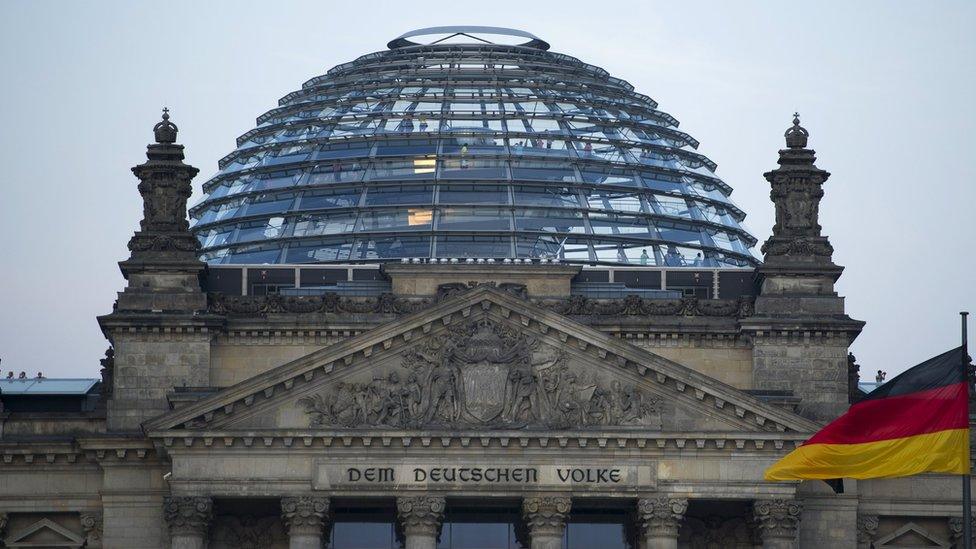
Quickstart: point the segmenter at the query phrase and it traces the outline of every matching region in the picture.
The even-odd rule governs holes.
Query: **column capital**
[[[875,515],[858,514],[856,523],[857,531],[857,541],[859,547],[870,547],[870,545],[877,537],[879,522],[879,517]]]
[[[398,497],[396,501],[397,505],[397,515],[405,534],[409,536],[416,535],[436,536],[440,529],[444,516],[446,505],[445,498],[438,496],[423,495],[421,496],[412,496]]]
[[[769,500],[756,500],[753,504],[753,516],[757,530],[762,540],[779,539],[795,540],[797,533],[802,511],[802,503],[792,499],[773,499]]]
[[[281,514],[289,536],[304,535],[321,535],[325,525],[325,518],[328,514],[330,509],[329,497],[303,495],[305,496],[287,496],[281,498]]]
[[[572,500],[570,496],[562,495],[542,495],[523,498],[522,513],[530,534],[534,538],[541,535],[562,536],[568,516],[572,506]]]
[[[688,506],[688,500],[683,498],[671,498],[666,496],[641,498],[637,501],[637,517],[641,528],[647,537],[677,537],[679,528]]]
[[[164,516],[171,535],[190,535],[202,537],[206,535],[213,513],[213,503],[212,498],[205,496],[166,496],[164,500]]]

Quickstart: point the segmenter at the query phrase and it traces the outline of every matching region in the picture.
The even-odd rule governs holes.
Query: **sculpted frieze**
[[[319,313],[353,313],[408,314],[423,310],[443,300],[486,284],[468,283],[452,283],[439,286],[437,295],[432,298],[400,297],[388,292],[375,297],[347,297],[332,293],[310,296],[239,296],[216,293],[209,294],[209,310],[214,313],[250,316],[280,313],[300,314]],[[693,297],[674,299],[653,299],[632,295],[616,299],[599,299],[575,295],[561,299],[536,299],[531,301],[534,305],[563,315],[636,316],[674,316],[742,318],[753,315],[753,298],[747,295],[736,299],[700,299]],[[514,284],[499,284],[496,288],[526,300],[525,286]]]
[[[364,382],[340,382],[323,391],[300,399],[298,403],[308,415],[311,427],[372,427],[411,428],[426,427],[539,428],[558,429],[608,426],[661,428],[661,402],[631,384],[616,380],[608,381],[570,367],[565,353],[508,327],[484,319],[452,328],[446,337],[433,338],[410,349],[402,355],[400,365]]]

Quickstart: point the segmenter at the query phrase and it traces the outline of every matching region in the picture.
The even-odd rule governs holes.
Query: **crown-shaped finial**
[[[153,129],[155,137],[156,143],[175,143],[178,131],[177,125],[169,121],[169,108],[163,107],[162,121],[156,124]]]
[[[793,149],[802,149],[806,148],[809,136],[809,132],[800,125],[799,114],[795,112],[792,126],[786,130],[785,135],[787,147]]]

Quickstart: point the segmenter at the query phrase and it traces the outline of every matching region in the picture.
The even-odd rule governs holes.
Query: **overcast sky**
[[[0,3],[0,354],[0,368],[63,377],[96,376],[106,344],[94,316],[107,313],[124,282],[115,263],[127,257],[126,243],[141,217],[141,203],[130,167],[141,162],[161,107],[170,106],[190,163],[200,168],[193,196],[242,134],[281,97],[333,66],[384,48],[387,41],[410,29],[459,23],[523,28],[552,43],[552,49],[604,68],[658,101],[701,145],[699,150],[719,164],[717,174],[734,188],[733,200],[748,214],[746,225],[761,242],[769,236],[774,212],[762,173],[774,167],[793,110],[799,110],[822,168],[831,172],[821,210],[821,224],[836,250],[834,260],[847,268],[837,286],[852,317],[868,322],[852,349],[867,374],[881,368],[893,373],[959,344],[958,310],[976,310],[974,230],[976,123],[976,1],[665,2],[563,1],[423,2],[242,2],[60,2],[8,0]]]

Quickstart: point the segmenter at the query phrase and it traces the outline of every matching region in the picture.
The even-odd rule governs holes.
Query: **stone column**
[[[688,505],[687,499],[679,498],[657,497],[655,498],[640,498],[637,503],[637,518],[642,535],[643,541],[642,549],[677,549],[679,527],[684,518]]]
[[[776,499],[774,500],[756,500],[753,505],[753,519],[764,549],[795,549],[799,547],[797,539],[799,522],[801,517],[802,504],[796,500],[788,499]]]
[[[213,512],[213,503],[211,497],[197,496],[169,496],[164,499],[164,516],[170,532],[171,544],[172,549],[205,549],[207,545],[207,535]]]
[[[329,501],[328,497],[306,496],[291,496],[281,498],[281,513],[289,539],[289,549],[320,549],[323,544],[323,535],[327,516],[329,512]]]
[[[555,495],[530,496],[523,499],[522,508],[523,518],[527,526],[531,541],[531,549],[561,549],[567,521],[571,507],[572,501],[569,496]]]
[[[405,539],[405,549],[436,549],[438,537],[444,516],[446,506],[445,499],[439,496],[410,496],[397,498],[397,515],[402,527]]]

